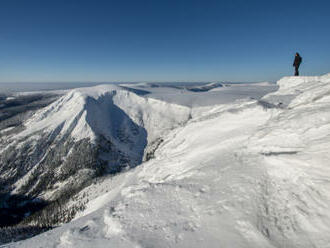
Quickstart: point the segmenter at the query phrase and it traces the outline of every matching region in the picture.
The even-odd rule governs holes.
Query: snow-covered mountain
[[[42,207],[50,201],[54,203],[48,207],[48,215],[53,217],[43,217],[42,222],[49,221],[49,225],[64,221],[70,218],[72,210],[65,209],[65,213],[54,214],[54,208],[63,210],[63,206],[67,200],[97,177],[134,167],[152,156],[153,151],[162,140],[162,136],[170,130],[185,123],[190,117],[191,110],[189,108],[152,99],[143,98],[118,86],[110,85],[105,85],[96,87],[73,89],[48,106],[40,109],[31,116],[29,116],[19,125],[2,130],[0,145],[0,171],[1,193],[23,197],[25,202],[43,202]],[[31,207],[26,206],[26,213],[30,212],[30,208],[36,208],[34,203]]]
[[[74,221],[28,240],[5,245],[7,247],[190,247],[330,247],[330,183],[329,151],[330,145],[330,74],[319,77],[285,77],[278,82],[279,90],[266,96],[259,100],[241,100],[230,104],[193,108],[191,112],[173,105],[175,112],[179,108],[183,117],[170,121],[177,127],[162,136],[164,140],[155,152],[154,158],[133,169],[84,188],[75,198],[87,202],[84,211],[78,213]],[[132,104],[124,110],[137,123],[144,123],[138,127],[144,127],[147,134],[155,123],[143,115],[150,115],[148,101],[126,92],[119,93],[116,88],[116,94],[110,94],[113,103],[123,108],[123,99],[132,98]],[[70,130],[75,139],[81,139],[92,133],[88,127],[92,127],[93,133],[100,133],[111,140],[114,136],[97,123],[84,128],[77,124],[79,132],[74,132],[63,123],[61,130]],[[27,135],[36,128],[31,119],[31,129],[27,128],[23,134]],[[55,111],[58,102],[47,110],[43,110],[45,114]],[[95,93],[90,101],[96,101],[104,94]],[[75,91],[61,99],[75,99]],[[35,123],[43,123],[43,115],[39,113]],[[87,103],[85,92],[80,91],[77,98],[83,97]],[[55,125],[55,121],[41,126],[43,131],[50,125]],[[140,136],[140,129],[136,133],[127,131],[129,137],[135,134]],[[178,114],[165,111],[164,115],[172,116]],[[157,112],[165,103],[158,102]],[[192,118],[184,125],[177,125],[188,120],[188,115]],[[137,105],[141,111],[147,114],[134,110]],[[150,126],[146,125],[146,120],[150,120]],[[94,136],[88,136],[92,141]],[[159,135],[152,135],[154,139]]]

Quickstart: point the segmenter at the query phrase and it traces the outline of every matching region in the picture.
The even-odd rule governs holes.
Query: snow
[[[202,106],[212,106],[221,104],[225,104],[233,102],[237,100],[249,98],[259,99],[266,94],[277,89],[277,86],[274,84],[269,84],[247,83],[245,84],[225,84],[224,87],[219,87],[213,88],[208,91],[204,92],[193,92],[186,89],[187,87],[183,85],[176,88],[167,86],[166,83],[164,86],[160,84],[155,87],[149,84],[140,84],[124,85],[127,87],[135,89],[142,89],[151,93],[145,96],[167,102],[181,105],[194,108]],[[199,88],[197,85],[195,88]]]
[[[0,132],[0,134],[6,133],[7,132],[15,128],[13,127],[7,127],[9,128],[2,129]]]
[[[99,134],[109,139],[116,140],[115,134],[111,133],[119,121],[125,121],[121,115],[126,115],[137,124],[148,130],[148,141],[152,141],[168,130],[185,122],[189,116],[190,112],[189,108],[152,99],[143,98],[114,85],[101,85],[94,87],[89,87],[74,89],[49,106],[39,111],[25,124],[26,130],[18,135],[21,137],[25,137],[33,134],[39,131],[44,130],[51,132],[55,130],[59,130],[59,136],[63,136],[69,133],[76,141],[86,138],[90,138],[93,142]]]
[[[4,100],[7,101],[15,100],[15,97],[11,96],[8,97]]]
[[[252,98],[211,106],[195,107],[190,111],[191,119],[168,132],[163,137],[164,141],[157,150],[154,158],[133,169],[102,181],[83,190],[89,194],[87,208],[72,222],[28,240],[5,245],[7,247],[198,247],[329,247],[330,241],[330,180],[329,154],[330,142],[330,74],[319,77],[287,77],[278,81],[279,90],[269,94],[258,100]],[[137,104],[141,111],[151,112],[152,106],[158,109],[168,104],[153,99],[141,100],[146,101],[151,105]],[[128,111],[137,103],[128,104],[124,99],[131,98],[130,93],[122,93],[116,99],[118,105],[126,106]],[[155,122],[150,121],[150,126],[146,129],[151,130]],[[170,105],[177,112],[178,105]],[[176,114],[170,111],[166,118]],[[135,116],[135,121],[142,120]],[[98,99],[98,94],[92,96]]]
[[[25,129],[17,134],[7,137],[18,150],[27,143],[32,144],[43,137],[51,137],[55,142],[78,141],[84,139],[88,139],[94,144],[98,145],[98,139],[101,137],[111,142],[115,148],[119,150],[132,160],[132,166],[140,163],[143,158],[144,150],[148,149],[147,145],[152,143],[171,130],[186,123],[189,119],[191,115],[191,109],[187,107],[150,98],[144,98],[115,85],[98,85],[100,86],[79,88],[69,91],[53,103],[38,111],[24,123]],[[17,193],[30,177],[33,169],[15,182],[14,186],[13,193]],[[68,183],[74,183],[73,181],[61,182],[63,183],[52,191],[45,192],[40,196],[44,199],[51,199],[54,192],[65,188]],[[105,153],[101,155],[103,159],[107,159],[111,155]],[[44,158],[50,150],[46,148]],[[34,168],[38,167],[38,162]],[[58,172],[62,169],[58,167]]]

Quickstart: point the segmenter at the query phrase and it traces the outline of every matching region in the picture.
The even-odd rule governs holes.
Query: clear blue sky
[[[94,82],[127,81],[251,81],[274,81],[285,75],[292,75],[293,71],[292,65],[294,54],[298,50],[303,58],[301,75],[315,75],[330,72],[330,0],[288,0],[284,1],[250,0],[202,0],[198,1],[168,0],[119,0],[115,1],[81,0],[0,0],[0,82],[47,82],[90,81]]]

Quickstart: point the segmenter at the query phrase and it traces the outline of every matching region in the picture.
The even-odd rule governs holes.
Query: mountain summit
[[[179,105],[166,103],[158,100],[143,98],[118,86],[110,85],[101,85],[96,87],[73,89],[48,106],[39,110],[29,117],[19,125],[2,134],[0,161],[1,165],[0,172],[1,192],[23,196],[44,201],[59,201],[64,202],[77,192],[90,183],[94,178],[111,173],[115,173],[127,168],[131,168],[141,163],[143,159],[150,155],[165,133],[176,127],[184,124],[190,117],[190,109]]]
[[[330,170],[329,166],[330,128],[330,74],[319,77],[287,77],[280,80],[278,91],[268,94],[260,99],[246,99],[224,104],[205,107],[194,107],[190,112],[185,108],[169,105],[175,111],[180,110],[184,118],[168,122],[177,127],[162,136],[163,141],[154,152],[154,158],[144,162],[136,168],[87,186],[68,201],[68,205],[83,201],[85,207],[76,213],[74,220],[55,229],[28,240],[7,245],[7,247],[106,247],[110,246],[119,247],[259,247],[327,247],[330,242],[330,189],[329,184]],[[112,101],[137,123],[141,119],[145,125],[138,125],[147,131],[157,123],[151,121],[152,117],[142,117],[151,114],[151,101],[160,114],[166,103],[142,99],[127,92],[119,93],[116,89],[116,94],[110,93]],[[134,105],[127,105],[127,99],[134,99]],[[114,137],[100,131],[96,132],[102,133],[104,137]],[[145,113],[138,114],[139,106]],[[91,124],[92,130],[105,130],[96,128]],[[151,120],[148,126],[146,120]]]

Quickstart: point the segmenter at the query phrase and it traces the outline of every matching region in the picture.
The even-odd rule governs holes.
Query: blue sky
[[[301,75],[316,75],[330,72],[330,17],[329,13],[330,1],[312,1],[298,0],[283,1],[229,0],[219,1],[203,0],[197,1],[169,0],[165,1],[159,0],[78,1],[68,0],[2,0],[0,4],[0,82],[74,82],[153,81],[274,81],[283,76],[294,74],[292,65],[294,53],[298,50],[303,58]]]

